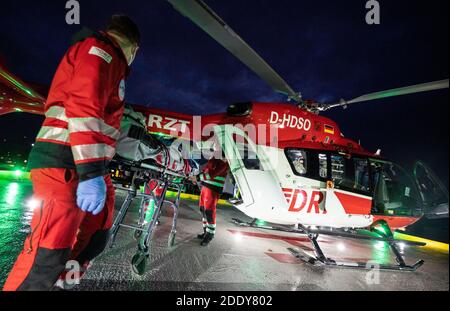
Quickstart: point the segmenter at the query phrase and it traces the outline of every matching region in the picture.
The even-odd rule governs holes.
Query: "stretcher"
[[[122,126],[122,137],[119,141],[116,155],[113,160],[112,165],[127,173],[130,181],[128,187],[116,184],[115,189],[127,192],[126,198],[117,214],[112,226],[109,244],[110,249],[115,246],[117,235],[121,228],[134,230],[134,237],[137,243],[137,250],[131,261],[132,271],[140,276],[145,273],[151,250],[151,240],[158,222],[163,207],[168,206],[173,209],[172,227],[168,239],[168,247],[173,247],[175,243],[180,202],[180,198],[183,186],[189,182],[189,177],[199,173],[199,168],[195,161],[185,160],[179,149],[173,145],[168,145],[155,137],[144,134],[143,129],[135,124],[131,127]],[[140,200],[139,211],[139,216],[135,224],[129,224],[125,222],[127,214],[135,200]],[[146,222],[146,210],[151,200],[155,201],[155,208],[150,220]],[[176,195],[174,200],[167,200],[167,193],[168,189],[175,190]],[[155,195],[156,189],[159,189],[159,195]]]

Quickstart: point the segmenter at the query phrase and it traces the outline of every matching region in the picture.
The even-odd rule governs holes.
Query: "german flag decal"
[[[324,132],[328,134],[334,135],[335,134],[335,130],[333,126],[328,125],[324,125]]]

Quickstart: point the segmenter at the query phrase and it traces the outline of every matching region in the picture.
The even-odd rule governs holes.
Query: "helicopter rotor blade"
[[[367,94],[348,101],[342,100],[338,103],[329,105],[325,105],[322,110],[325,111],[333,108],[340,107],[346,107],[349,105],[357,103],[370,101],[380,99],[393,97],[424,92],[437,90],[449,88],[449,79],[443,80],[410,86],[378,92]]]
[[[210,8],[202,0],[166,0],[178,11],[207,33],[254,72],[277,92],[289,96],[289,99],[298,102],[302,101],[299,93],[295,92],[281,76],[256,52],[237,34]]]

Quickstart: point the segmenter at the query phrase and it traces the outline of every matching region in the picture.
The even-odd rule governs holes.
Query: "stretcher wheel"
[[[175,245],[176,233],[172,233],[171,231],[168,241],[168,247],[173,247]]]
[[[132,265],[132,269],[134,273],[139,275],[141,276],[145,273],[147,264],[147,257],[146,255],[139,252],[133,256],[131,263]]]

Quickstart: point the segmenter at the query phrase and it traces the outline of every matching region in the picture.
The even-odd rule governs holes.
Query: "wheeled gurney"
[[[137,242],[137,250],[131,261],[133,272],[140,275],[144,275],[151,250],[151,240],[156,227],[164,205],[169,205],[173,210],[172,226],[168,240],[168,247],[174,247],[176,236],[177,220],[179,212],[180,199],[183,185],[189,182],[189,177],[198,173],[198,167],[195,162],[184,159],[180,151],[172,145],[167,145],[153,136],[147,134],[145,130],[136,120],[135,116],[131,119],[132,111],[125,115],[123,124],[116,155],[112,163],[119,170],[127,173],[130,181],[128,188],[120,185],[115,186],[117,190],[127,191],[127,195],[114,221],[109,242],[110,249],[114,247],[119,229],[124,228],[134,230],[134,237]],[[125,219],[132,204],[136,199],[140,199],[139,216],[136,224],[125,224]],[[145,221],[145,213],[150,200],[156,202],[153,214],[149,223]],[[175,190],[176,195],[173,201],[166,199],[169,188]],[[155,195],[155,190],[161,188],[160,196]],[[132,124],[126,122],[132,119]]]

